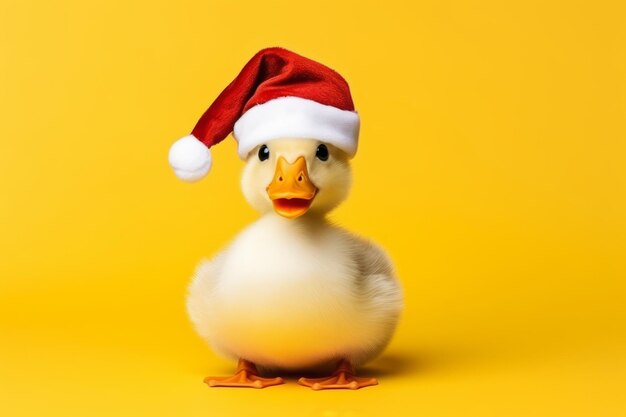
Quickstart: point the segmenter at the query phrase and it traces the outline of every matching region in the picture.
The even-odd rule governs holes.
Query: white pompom
[[[200,179],[207,175],[212,165],[212,160],[209,148],[192,135],[187,135],[174,143],[171,147],[169,153],[169,162],[178,178],[182,180],[192,182]]]

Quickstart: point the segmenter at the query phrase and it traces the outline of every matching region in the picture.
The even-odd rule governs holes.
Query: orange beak
[[[317,189],[310,180],[308,174],[306,161],[302,155],[293,164],[289,164],[284,157],[279,157],[276,167],[275,174],[272,181],[267,188],[267,192],[273,203],[275,211],[280,215],[292,219],[296,218],[307,212],[310,207],[317,192]]]

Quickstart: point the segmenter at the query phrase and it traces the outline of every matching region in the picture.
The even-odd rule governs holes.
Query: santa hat
[[[243,159],[256,147],[273,139],[286,138],[318,139],[336,146],[352,157],[356,153],[360,121],[355,111],[348,84],[337,72],[317,62],[281,48],[269,48],[260,51],[246,64],[240,73],[224,90],[202,116],[191,133],[175,142],[170,148],[169,161],[179,179],[190,181],[197,180],[205,176],[211,168],[212,161],[209,148],[225,139],[232,132],[238,143],[238,155]]]

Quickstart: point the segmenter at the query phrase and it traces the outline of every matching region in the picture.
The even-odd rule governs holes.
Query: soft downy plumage
[[[275,372],[321,369],[339,361],[338,372],[344,372],[325,379],[302,378],[300,382],[315,389],[330,388],[357,388],[378,383],[372,378],[355,377],[353,367],[363,364],[378,355],[388,343],[395,329],[402,307],[402,292],[389,258],[379,246],[328,222],[326,214],[345,199],[351,186],[351,172],[348,157],[344,152],[319,140],[282,139],[271,141],[251,151],[247,158],[242,180],[242,188],[247,201],[261,213],[261,218],[241,232],[227,247],[212,259],[201,262],[196,271],[189,289],[187,304],[189,315],[199,335],[218,353],[240,360],[240,368],[255,377],[249,384],[257,387],[281,383],[280,378],[264,378],[255,373],[254,365]],[[271,186],[283,186],[288,180],[281,170],[292,169],[296,164],[300,167],[292,187],[307,183],[316,190],[304,213],[300,208],[281,207],[269,195]],[[206,381],[213,386],[220,385],[222,379],[215,377]],[[320,146],[325,146],[329,157],[320,159]],[[259,153],[269,153],[266,158]],[[287,199],[282,204],[292,204]]]

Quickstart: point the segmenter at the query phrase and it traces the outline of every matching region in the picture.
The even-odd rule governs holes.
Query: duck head
[[[348,156],[345,152],[330,144],[314,139],[275,139],[256,147],[248,154],[242,178],[242,187],[243,193],[249,203],[262,214],[272,212],[289,219],[294,219],[304,215],[323,216],[334,208],[346,198],[351,186],[351,170]]]

